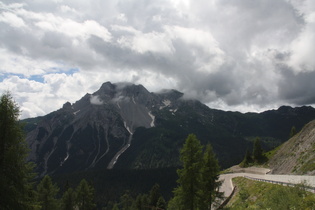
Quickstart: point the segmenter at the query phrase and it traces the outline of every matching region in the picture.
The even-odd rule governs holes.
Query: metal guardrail
[[[264,179],[249,177],[250,176],[245,176],[243,177],[249,179],[253,180],[265,182],[269,183],[282,185],[287,186],[291,186],[293,187],[299,185],[297,184],[292,183],[277,181]],[[311,186],[304,185],[303,187],[309,191],[313,193],[315,193],[315,187],[311,187]]]

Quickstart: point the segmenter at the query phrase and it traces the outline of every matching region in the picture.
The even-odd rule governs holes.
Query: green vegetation
[[[159,183],[155,184],[147,194],[138,191],[139,186],[133,191],[130,185],[126,186],[120,181],[128,179],[135,180],[134,185],[143,185],[147,186],[154,176],[159,177],[166,174],[171,175],[166,178],[162,177],[167,188],[172,185],[173,172],[169,169],[144,170],[143,177],[139,178],[139,171],[127,170],[105,170],[105,175],[95,170],[87,180],[93,180],[98,191],[82,177],[89,175],[85,171],[81,177],[71,173],[67,179],[59,178],[63,180],[76,179],[71,185],[67,182],[62,191],[53,181],[50,177],[45,175],[36,187],[34,181],[33,165],[25,160],[28,152],[21,126],[18,121],[19,109],[9,93],[0,96],[0,176],[0,209],[46,209],[64,209],[71,210],[76,209],[83,210],[96,209],[96,192],[98,192],[98,207],[105,209],[128,209],[132,210],[151,209],[198,209],[202,210],[211,208],[217,198],[221,198],[222,194],[217,191],[221,184],[218,180],[220,171],[218,161],[209,143],[204,150],[200,141],[192,134],[188,135],[185,143],[180,151],[180,160],[183,167],[177,170],[178,180],[178,185],[174,190],[174,196],[168,204],[162,195]],[[263,209],[309,209],[315,205],[315,197],[304,190],[303,185],[292,188],[251,181],[240,178],[234,180],[238,188],[238,192],[227,208],[232,209],[258,208]],[[160,128],[142,129],[147,132],[134,134],[137,141],[133,146],[138,144],[148,148],[141,155],[131,162],[137,168],[142,168],[141,163],[148,160],[145,164],[151,167],[172,166],[176,161],[177,147],[182,141],[171,141],[173,137],[180,138],[184,135],[185,124],[179,125],[172,123],[174,130],[170,131],[165,129],[161,132]],[[245,166],[264,162],[265,158],[258,137],[254,143],[254,147],[252,155],[247,151],[243,162]],[[301,169],[307,171],[315,169],[314,159],[310,159]],[[123,188],[128,190],[117,199],[109,194],[117,194]],[[197,125],[205,122],[191,121],[196,131],[201,128]],[[106,189],[108,182],[117,182],[117,186]],[[142,141],[149,136],[153,137],[145,145]],[[165,154],[168,159],[161,160],[161,154]],[[208,131],[200,130],[204,138]],[[270,157],[276,152],[271,152]],[[157,137],[157,133],[162,134]],[[81,178],[81,182],[76,181]],[[58,186],[62,186],[60,181]]]
[[[300,170],[300,172],[304,174],[310,171],[314,171],[315,169],[315,157],[307,161],[303,164],[299,170]]]
[[[305,190],[305,185],[301,184],[294,187],[290,187],[267,183],[254,181],[239,177],[233,179],[233,183],[237,186],[237,191],[231,200],[225,208],[226,209],[263,209],[277,210],[280,209],[312,209],[315,205],[315,195]]]
[[[248,149],[246,152],[243,161],[239,164],[241,168],[242,167],[247,167],[255,165],[259,165],[263,164],[268,160],[263,152],[260,141],[260,138],[258,137],[254,140],[253,152],[252,156]]]
[[[52,180],[47,174],[40,182],[37,186],[37,192],[36,190],[37,196],[38,205],[39,209],[48,210],[62,209],[67,210],[72,210],[76,209],[83,210],[91,210],[96,208],[95,200],[94,195],[94,188],[90,185],[88,183],[85,179],[82,179],[80,183],[77,187],[75,191],[71,188],[66,189],[61,198],[58,197],[59,188]]]
[[[156,183],[151,189],[149,193],[147,194],[139,194],[135,197],[132,196],[129,191],[127,191],[120,197],[119,201],[114,203],[112,202],[109,203],[106,208],[102,208],[105,210],[123,209],[124,210],[138,210],[159,209],[166,209],[166,202],[163,196],[161,195],[160,190],[160,186]]]
[[[51,210],[59,209],[60,205],[60,202],[57,196],[59,189],[56,184],[54,184],[49,176],[45,176],[36,187],[34,181],[35,175],[33,172],[34,164],[25,161],[28,154],[27,146],[24,138],[23,131],[18,119],[20,113],[19,108],[13,99],[9,92],[0,97],[0,182],[1,187],[0,192],[0,209],[14,209],[19,210],[38,209]],[[63,209],[73,209],[75,208],[88,210],[89,209],[95,209],[94,196],[94,188],[88,185],[86,181],[82,180],[75,194],[70,189],[63,195],[62,204]],[[66,205],[69,200],[72,202],[72,206]]]
[[[210,209],[215,199],[223,196],[217,191],[218,187],[222,184],[218,181],[219,175],[219,167],[217,159],[216,159],[211,146],[209,144],[203,154],[202,151],[202,146],[197,138],[194,134],[190,134],[187,138],[185,143],[183,147],[180,152],[180,159],[183,164],[183,168],[176,170],[179,177],[177,181],[178,183],[178,187],[174,189],[174,197],[169,201],[168,209],[188,209],[192,210],[199,209]]]
[[[267,160],[269,160],[278,152],[281,147],[281,145],[277,147],[272,150],[269,151],[264,154]]]
[[[40,204],[42,209],[49,210],[59,209],[58,208],[58,201],[56,198],[57,193],[59,192],[59,187],[58,189],[57,185],[53,184],[51,179],[47,174],[41,181],[38,185],[37,188],[38,196],[38,200]]]
[[[263,155],[263,152],[260,141],[260,138],[257,137],[254,142],[253,154],[253,158],[254,162],[258,163],[262,163],[265,159]]]
[[[289,138],[292,138],[297,132],[295,126],[291,126],[293,127],[291,128]]]
[[[6,93],[1,96],[0,101],[0,174],[0,209],[33,209],[37,207],[37,203],[35,197],[32,180],[34,177],[32,164],[25,161],[28,153],[27,147],[22,130],[23,131],[18,121],[19,113],[19,108],[12,98],[10,93]]]
[[[80,183],[76,190],[76,204],[80,210],[82,209],[83,210],[95,209],[96,205],[94,202],[94,188],[88,184],[86,180],[84,178]]]
[[[61,199],[61,209],[64,210],[74,210],[75,208],[76,193],[72,188],[68,188],[64,193]]]

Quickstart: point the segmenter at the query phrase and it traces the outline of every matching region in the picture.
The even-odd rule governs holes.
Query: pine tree
[[[200,179],[201,181],[200,171],[202,155],[202,147],[200,142],[194,134],[190,134],[187,138],[185,143],[183,147],[180,152],[180,159],[183,164],[183,168],[176,171],[179,177],[177,181],[179,185],[174,191],[174,197],[171,202],[171,205],[177,206],[177,209],[188,209],[192,210],[197,209],[198,203],[198,192],[200,188]]]
[[[118,204],[114,204],[113,208],[111,209],[114,210],[119,210]]]
[[[127,210],[132,210],[132,207],[136,205],[136,203],[134,203],[134,201],[130,195],[129,191],[126,191],[120,198],[120,207],[121,205],[122,209]]]
[[[257,137],[254,142],[253,155],[254,162],[255,160],[257,163],[261,163],[264,159],[263,155],[263,151],[260,143],[260,138]]]
[[[142,202],[142,194],[139,194],[136,198],[135,203],[135,207],[139,210],[145,209],[144,208],[144,206]]]
[[[32,163],[27,163],[26,158],[28,154],[28,148],[26,144],[21,126],[18,120],[20,112],[19,113],[19,108],[9,93],[4,93],[0,99],[0,187],[0,209],[31,209],[36,208],[35,193],[32,181],[31,181],[34,177],[33,169],[34,167]]]
[[[166,209],[166,202],[164,198],[162,197],[164,196],[160,196],[157,202],[156,207],[159,209]]]
[[[247,167],[253,162],[250,151],[247,149],[243,160],[240,164],[240,167]]]
[[[38,200],[40,203],[42,207],[41,209],[46,210],[53,210],[58,209],[59,205],[58,201],[56,198],[57,193],[59,192],[59,189],[56,184],[53,184],[51,179],[47,174],[38,185],[37,187],[38,195]]]
[[[64,210],[74,210],[75,208],[76,195],[75,191],[71,188],[68,188],[67,191],[65,191],[61,200],[61,209]]]
[[[290,136],[288,137],[292,138],[296,133],[296,129],[295,126],[292,126],[291,130],[290,131]]]
[[[160,198],[161,195],[160,190],[160,186],[157,184],[156,184],[151,188],[150,193],[150,195],[149,200],[150,198],[150,203],[148,203],[152,206],[156,206],[157,203],[159,198]]]
[[[88,184],[86,180],[84,178],[80,183],[76,190],[77,197],[76,198],[77,204],[79,208],[79,210],[86,210],[95,209],[96,207],[96,205],[94,201],[94,188]]]
[[[219,192],[219,187],[221,186],[221,182],[219,180],[219,175],[220,169],[217,158],[216,158],[211,145],[209,144],[208,144],[204,153],[203,160],[203,164],[201,168],[201,184],[199,202],[199,209],[211,209],[212,204],[217,200],[215,199],[222,198],[223,194]]]

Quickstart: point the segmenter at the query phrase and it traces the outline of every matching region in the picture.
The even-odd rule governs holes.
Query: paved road
[[[224,174],[220,176],[220,180],[224,181],[223,182],[220,191],[223,192],[226,197],[230,195],[232,193],[233,187],[232,178],[237,177],[242,177],[247,176],[253,178],[263,179],[267,180],[283,182],[295,184],[297,184],[301,183],[305,181],[307,185],[314,187],[315,187],[315,176],[308,176],[288,175],[282,175],[262,174],[242,173],[232,173],[230,174]]]

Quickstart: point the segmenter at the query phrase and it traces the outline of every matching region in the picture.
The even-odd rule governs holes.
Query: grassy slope
[[[274,209],[276,210],[281,209],[314,209],[315,203],[315,195],[309,192],[307,192],[300,187],[289,187],[254,181],[239,177],[233,179],[233,183],[237,186],[237,190],[235,194],[231,200],[225,208],[230,210],[235,209]]]

